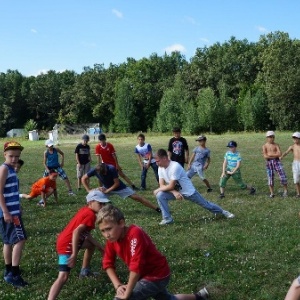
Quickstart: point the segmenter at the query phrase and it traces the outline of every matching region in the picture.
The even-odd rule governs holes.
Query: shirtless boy
[[[274,193],[274,177],[275,171],[276,171],[280,179],[280,181],[284,188],[283,197],[287,197],[287,178],[280,160],[282,154],[280,148],[278,144],[274,142],[275,138],[275,134],[274,131],[267,131],[266,136],[267,142],[263,145],[262,149],[263,153],[263,156],[266,161],[266,167],[268,179],[268,183],[270,192],[270,198],[274,198],[275,194]]]
[[[292,136],[294,144],[289,147],[282,155],[280,159],[283,159],[288,153],[293,152],[294,158],[292,166],[293,176],[294,183],[296,188],[296,193],[297,193],[296,197],[300,198],[300,132],[294,132]]]

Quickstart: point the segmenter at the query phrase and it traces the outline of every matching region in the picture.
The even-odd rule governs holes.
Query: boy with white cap
[[[274,193],[274,174],[276,171],[280,179],[280,181],[284,188],[283,197],[287,197],[288,193],[287,188],[287,178],[281,162],[280,159],[282,154],[280,148],[278,144],[274,142],[275,138],[275,134],[274,131],[267,131],[266,136],[267,142],[263,145],[262,149],[263,155],[266,161],[266,167],[268,179],[268,183],[270,192],[270,198],[274,198],[275,194]]]
[[[59,273],[58,277],[51,287],[48,297],[48,300],[52,299],[56,299],[62,288],[68,279],[72,267],[75,267],[77,256],[80,249],[85,249],[81,271],[79,276],[82,277],[92,276],[93,274],[89,268],[92,256],[96,248],[102,253],[104,250],[100,243],[93,238],[90,233],[95,227],[96,215],[105,204],[105,203],[110,202],[106,197],[103,197],[101,192],[96,190],[91,190],[86,197],[87,205],[81,208],[70,221],[68,224],[59,235],[57,239],[56,248],[58,255],[59,269]]]
[[[294,144],[289,147],[282,155],[280,159],[283,159],[288,153],[293,152],[294,158],[292,166],[293,176],[294,183],[296,188],[296,193],[297,193],[296,197],[300,198],[300,132],[294,132],[292,136]]]

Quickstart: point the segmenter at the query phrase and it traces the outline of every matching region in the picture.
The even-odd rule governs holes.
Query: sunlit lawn
[[[206,174],[213,187],[213,192],[208,195],[204,184],[195,176],[193,181],[198,190],[208,199],[219,204],[236,215],[235,219],[216,218],[209,212],[187,201],[172,201],[171,206],[175,224],[162,228],[158,224],[161,218],[159,214],[129,199],[112,198],[114,203],[124,211],[128,224],[133,223],[140,225],[149,233],[159,249],[167,257],[172,270],[172,279],[168,289],[174,293],[186,293],[195,292],[200,287],[207,286],[212,299],[224,300],[261,299],[283,299],[291,282],[298,274],[300,265],[299,256],[299,220],[300,200],[295,197],[291,167],[292,155],[286,157],[283,162],[289,179],[289,198],[280,198],[282,190],[276,176],[276,186],[277,196],[273,199],[269,198],[264,162],[261,153],[261,147],[265,141],[264,133],[244,134],[207,135],[208,139],[207,145],[211,150],[212,162]],[[58,180],[59,206],[50,200],[46,209],[36,206],[37,199],[30,202],[23,200],[24,220],[28,235],[28,239],[21,264],[24,279],[31,284],[26,288],[17,290],[1,281],[0,299],[45,299],[51,286],[57,275],[57,256],[55,250],[56,236],[79,208],[85,204],[85,193],[82,189],[75,197],[68,196],[64,183]],[[59,299],[113,299],[114,290],[105,273],[101,269],[101,257],[97,252],[93,259],[93,270],[101,272],[97,279],[79,280],[78,275],[81,264],[82,252],[78,262],[62,292]],[[219,191],[218,184],[227,143],[231,139],[236,140],[243,158],[242,173],[244,181],[257,187],[257,195],[251,197],[247,191],[241,191],[230,179],[226,191],[226,199],[218,200]],[[44,141],[33,142],[20,140],[25,147],[22,154],[25,164],[20,173],[21,192],[29,192],[31,184],[43,174],[43,161]],[[109,136],[108,141],[114,143],[122,169],[136,184],[140,185],[140,171],[134,152],[136,136],[121,137]],[[75,190],[76,186],[76,179],[74,150],[79,139],[66,138],[61,140],[59,147],[66,153],[65,168]],[[166,147],[170,136],[146,135],[146,142],[150,143],[155,150]],[[151,191],[157,187],[153,172],[149,170],[147,181],[148,191],[140,192],[155,204],[156,201]],[[281,133],[275,136],[283,151],[292,143],[291,133]],[[196,145],[195,136],[187,137],[191,152]],[[126,283],[127,269],[119,262],[121,276]],[[103,242],[102,238],[97,230],[92,234]],[[96,142],[92,139],[90,144],[93,152]],[[4,270],[4,264],[2,256],[0,260]],[[92,186],[96,186],[96,181],[92,180]]]

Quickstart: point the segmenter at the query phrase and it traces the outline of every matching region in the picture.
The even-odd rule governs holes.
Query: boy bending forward
[[[106,271],[116,291],[115,299],[142,300],[150,298],[157,299],[197,300],[208,299],[208,291],[204,288],[194,294],[184,294],[172,295],[166,290],[170,279],[170,269],[166,258],[159,252],[149,236],[138,226],[134,225],[126,226],[123,213],[117,208],[109,204],[101,209],[97,218],[97,223],[102,234],[107,241],[103,260],[103,267]],[[115,270],[115,264],[116,256],[122,259],[129,269],[128,283],[121,282]]]

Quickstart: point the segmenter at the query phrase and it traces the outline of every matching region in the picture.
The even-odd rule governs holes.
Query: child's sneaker
[[[82,268],[80,272],[79,277],[79,278],[83,279],[81,278],[94,277],[95,277],[99,275],[100,274],[96,272],[92,272],[89,268]]]
[[[226,218],[231,219],[235,218],[235,215],[229,212],[230,211],[225,211],[224,209],[223,214]]]
[[[283,192],[282,197],[286,198],[287,196],[288,198],[288,193],[287,192]]]
[[[250,195],[254,195],[256,193],[256,189],[253,187],[251,187],[250,191]]]
[[[27,286],[28,284],[27,282],[23,280],[23,279],[20,275],[14,276],[12,276],[12,273],[8,273],[8,275],[4,278],[7,283],[11,284],[15,287],[18,288]]]
[[[276,196],[274,194],[269,194],[271,195],[268,197],[273,198]]]
[[[36,204],[39,206],[45,207],[44,206],[45,204],[43,199],[42,199]]]
[[[175,221],[170,217],[169,218],[165,218],[158,224],[161,225],[166,225],[171,224]]]
[[[76,195],[71,189],[68,193],[69,196],[76,196]]]
[[[224,192],[223,194],[222,192],[219,196],[219,199],[221,199],[225,198]]]
[[[209,193],[213,191],[213,189],[212,188],[208,188],[207,191],[207,193]]]
[[[207,300],[209,298],[209,294],[206,288],[205,287],[201,289],[200,289],[196,294],[202,298],[199,299]]]

